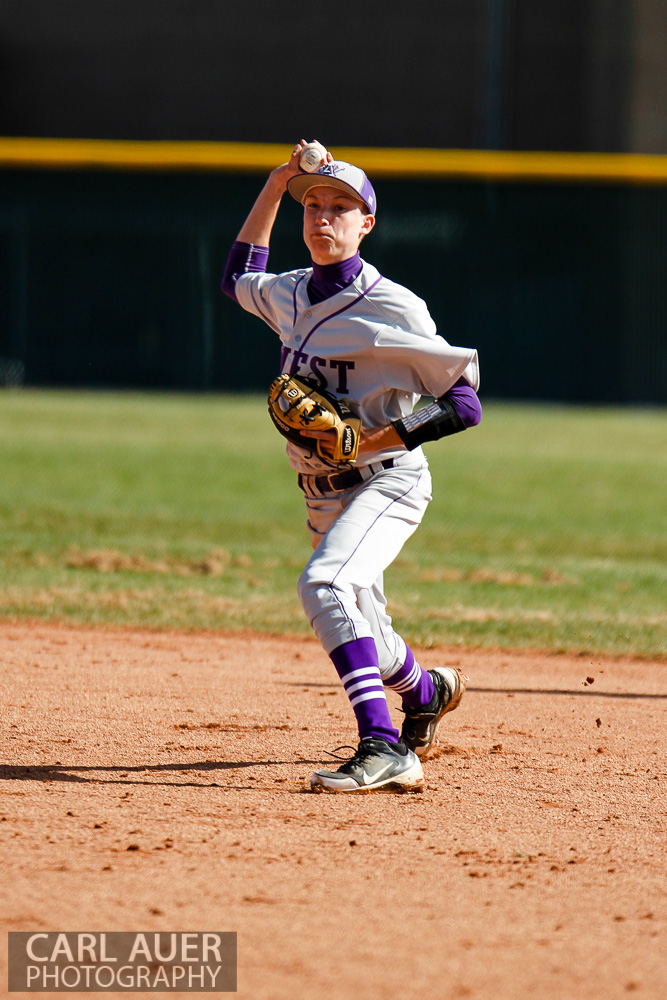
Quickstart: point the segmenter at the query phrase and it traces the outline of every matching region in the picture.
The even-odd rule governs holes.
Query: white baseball
[[[307,144],[303,149],[301,153],[299,162],[302,169],[307,172],[314,172],[326,161],[327,151],[325,147],[316,140]]]

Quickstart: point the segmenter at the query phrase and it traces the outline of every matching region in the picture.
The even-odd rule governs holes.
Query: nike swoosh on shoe
[[[364,770],[363,775],[363,781],[364,785],[368,785],[376,780],[392,767],[392,763],[390,762],[382,768],[369,778],[368,774]]]

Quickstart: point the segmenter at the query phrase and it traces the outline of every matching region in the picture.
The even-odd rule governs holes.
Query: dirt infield
[[[325,751],[356,741],[351,712],[324,654],[314,641],[254,635],[195,634],[18,624],[0,625],[2,744],[0,823],[0,899],[3,930],[238,931],[238,995],[249,1000],[350,1000],[567,998],[667,997],[667,799],[666,795],[667,663],[518,653],[432,649],[419,655],[424,667],[446,662],[463,666],[472,678],[461,708],[443,721],[440,745],[425,764],[426,784],[422,794],[313,795],[301,789],[314,767],[331,762]],[[0,995],[6,983],[6,933],[3,938]]]

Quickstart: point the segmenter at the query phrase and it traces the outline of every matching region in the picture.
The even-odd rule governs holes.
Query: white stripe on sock
[[[377,677],[364,680],[345,688],[346,693],[349,697],[355,690],[381,685],[381,678]]]
[[[378,699],[386,700],[385,695],[383,690],[379,691],[371,691],[357,696],[350,701],[351,707],[353,707],[360,702]]]
[[[414,688],[418,682],[421,672],[421,667],[417,664],[416,664],[405,679],[397,684],[391,684],[389,681],[388,685],[391,689],[399,693]]]
[[[366,676],[370,674],[379,674],[379,667],[371,665],[364,668],[360,668],[350,672],[351,673],[346,674],[342,680],[343,684],[346,685],[352,679],[362,676]]]

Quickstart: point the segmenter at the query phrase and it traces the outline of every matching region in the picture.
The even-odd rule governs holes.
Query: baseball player
[[[298,163],[306,140],[300,140],[288,161],[272,171],[231,248],[222,283],[223,291],[262,320],[281,338],[281,372],[306,377],[347,403],[361,420],[359,452],[354,464],[328,461],[326,448],[305,448],[288,441],[287,455],[304,495],[313,553],[299,580],[298,591],[305,613],[338,674],[356,717],[360,740],[355,754],[335,771],[317,770],[310,778],[311,790],[342,792],[422,788],[423,779],[421,760],[431,749],[441,717],[459,705],[468,679],[453,666],[424,671],[403,639],[393,629],[383,590],[383,574],[421,521],[431,497],[431,477],[421,443],[465,430],[481,420],[477,351],[451,346],[440,336],[424,302],[407,289],[387,279],[359,256],[360,243],[376,226],[376,195],[362,169],[328,155],[316,172],[306,174]],[[270,236],[285,191],[304,206],[303,235],[313,266],[278,274],[267,273]],[[391,718],[384,688],[400,693],[405,716],[400,735]],[[436,400],[413,413],[421,395]],[[310,432],[321,439],[326,431]]]

